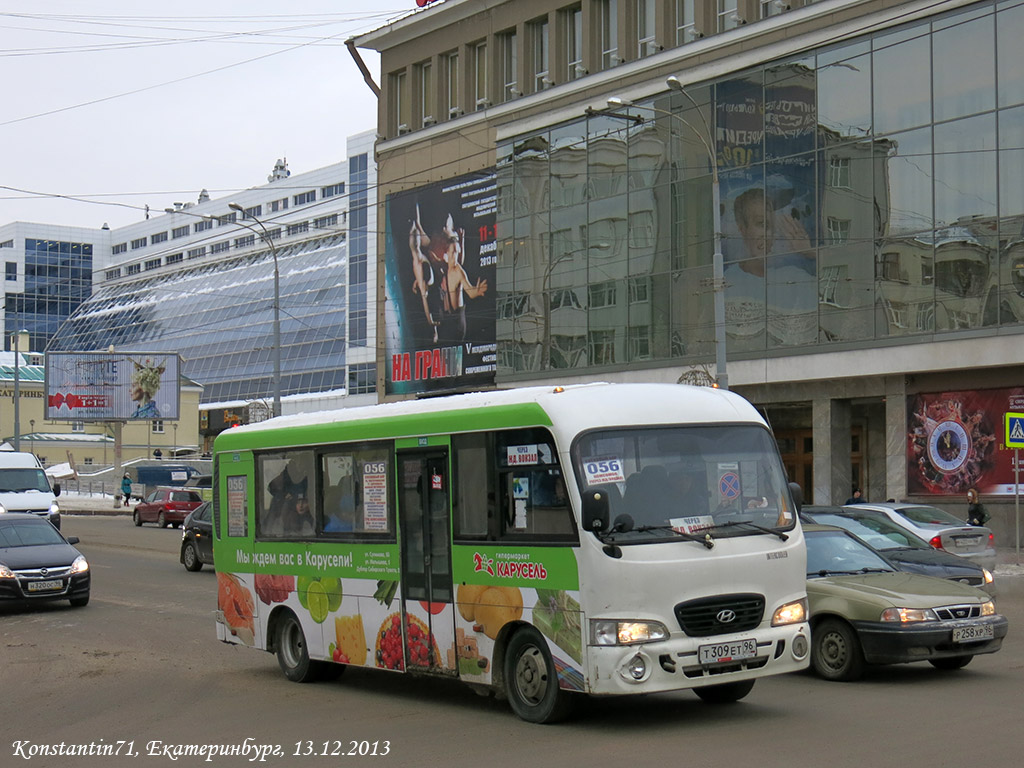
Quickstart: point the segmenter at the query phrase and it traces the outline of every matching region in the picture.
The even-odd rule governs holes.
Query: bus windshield
[[[581,490],[601,488],[609,497],[610,536],[620,544],[675,540],[684,535],[710,533],[714,536],[763,535],[792,529],[796,520],[784,472],[773,438],[766,429],[753,425],[642,427],[588,432],[579,438],[573,448],[573,464]]]

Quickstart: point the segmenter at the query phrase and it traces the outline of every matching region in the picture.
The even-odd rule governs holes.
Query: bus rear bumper
[[[698,651],[702,643],[696,638],[682,637],[663,642],[626,646],[590,646],[588,650],[590,666],[590,693],[597,695],[614,695],[671,691],[763,677],[807,669],[810,657],[810,629],[807,623],[783,627],[775,627],[736,637],[705,639],[718,644],[752,638],[756,640],[757,650],[755,656],[701,664]]]

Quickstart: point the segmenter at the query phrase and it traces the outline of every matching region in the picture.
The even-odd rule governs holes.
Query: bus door
[[[399,524],[402,566],[401,583],[406,669],[457,675],[454,650],[454,611],[450,532],[450,494],[447,448],[432,448],[427,450],[398,453],[399,503]]]

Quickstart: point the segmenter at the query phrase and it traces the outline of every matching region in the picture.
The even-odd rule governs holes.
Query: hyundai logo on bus
[[[723,609],[716,614],[716,619],[719,623],[724,624],[733,622],[736,618],[736,612],[730,609]]]

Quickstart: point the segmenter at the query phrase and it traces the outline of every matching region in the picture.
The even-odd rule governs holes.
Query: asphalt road
[[[461,684],[365,670],[350,670],[337,682],[302,685],[286,682],[272,655],[218,643],[214,630],[215,576],[208,567],[193,575],[178,564],[179,531],[148,526],[135,528],[128,517],[68,517],[63,532],[81,537],[80,548],[91,561],[94,582],[91,605],[73,610],[65,604],[20,610],[0,607],[0,767],[27,764],[39,768],[272,764],[313,768],[374,761],[397,766],[441,765],[454,767],[650,765],[753,766],[993,767],[1019,764],[1024,743],[1020,730],[1024,676],[1024,576],[1000,575],[999,610],[1010,618],[1011,632],[1000,653],[977,658],[964,670],[942,673],[925,664],[877,668],[856,684],[827,683],[805,673],[759,681],[749,697],[734,706],[709,707],[690,692],[585,701],[571,721],[550,727],[519,722],[502,701],[479,697]],[[35,748],[58,744],[120,746],[117,756],[28,756]],[[180,753],[207,745],[250,751],[247,755],[205,757]],[[281,756],[259,756],[256,747],[279,746]]]

